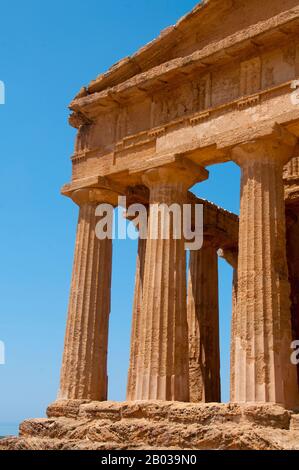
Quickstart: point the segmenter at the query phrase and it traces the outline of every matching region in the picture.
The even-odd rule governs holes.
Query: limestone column
[[[276,139],[250,142],[237,147],[233,150],[233,157],[242,169],[238,272],[238,283],[237,304],[235,320],[234,357],[234,395],[236,402],[271,402],[293,407],[297,400],[296,379],[296,367],[290,363],[290,351],[291,337],[289,288],[286,252],[284,198],[282,174],[283,166],[290,157],[295,143],[290,135],[286,142]]]
[[[127,400],[132,401],[136,400],[136,391],[137,369],[137,363],[139,359],[139,352],[142,326],[141,319],[142,298],[143,292],[144,268],[146,244],[146,239],[139,238],[138,245],[137,261],[136,266],[135,285],[133,309],[131,337],[130,362],[128,375],[127,394]]]
[[[189,161],[175,168],[167,167],[150,170],[144,174],[143,181],[150,190],[150,199],[148,233],[146,247],[144,275],[143,298],[141,313],[142,330],[140,340],[139,359],[137,365],[136,399],[141,400],[154,399],[172,401],[189,401],[188,343],[188,335],[186,303],[186,264],[185,241],[183,236],[178,237],[178,233],[182,228],[182,217],[176,219],[176,215],[169,215],[169,208],[182,210],[182,205],[187,202],[187,189],[196,182],[207,178],[208,172]]]
[[[189,380],[190,402],[221,402],[220,379],[220,355],[219,332],[219,313],[218,290],[218,262],[217,249],[210,241],[206,240],[202,248],[197,251],[190,251],[189,273],[188,280],[188,295],[187,310],[189,337]]]
[[[80,206],[69,304],[64,350],[60,384],[59,399],[80,399],[107,400],[107,361],[108,327],[110,308],[111,268],[112,258],[112,240],[107,238],[100,241],[96,236],[95,229],[99,218],[95,215],[96,207],[101,203],[108,203],[116,206],[117,195],[111,191],[98,189],[77,190],[71,197]]]

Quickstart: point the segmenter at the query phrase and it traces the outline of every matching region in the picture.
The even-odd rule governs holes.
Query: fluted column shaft
[[[183,235],[176,238],[176,230],[182,230],[183,224],[182,217],[173,225],[173,215],[169,215],[169,208],[173,203],[182,210],[182,205],[187,202],[187,190],[194,182],[207,178],[207,172],[192,164],[192,172],[187,168],[161,168],[148,171],[142,179],[150,190],[150,200],[147,243],[146,244],[142,314],[142,329],[140,341],[139,359],[137,368],[136,399],[141,400],[151,399],[185,401],[189,401],[188,334],[186,299],[186,265],[185,242]]]
[[[139,238],[138,245],[138,249],[136,266],[135,285],[132,322],[131,337],[130,360],[127,389],[127,400],[132,401],[136,400],[137,363],[139,359],[139,355],[142,323],[141,320],[142,297],[143,293],[144,269],[146,245],[146,239]]]
[[[166,216],[162,211],[161,216],[158,221],[154,205],[161,203],[171,204],[176,201],[181,205],[183,195],[179,187],[169,187],[160,185],[151,187],[149,218],[149,234],[157,226],[157,239],[148,238],[146,250],[144,281],[145,286],[143,298],[143,330],[138,369],[136,399],[152,399],[186,401],[189,399],[188,380],[188,336],[186,310],[186,259],[183,239],[174,240],[171,233],[168,239],[162,238]]]
[[[290,349],[291,337],[289,289],[286,254],[284,199],[282,173],[284,163],[290,158],[292,147],[275,140],[267,140],[245,144],[234,149],[233,156],[242,169],[242,178],[239,245],[237,306],[234,322],[234,387],[233,396],[237,402],[272,402],[290,406],[296,402],[296,368],[290,363]]]
[[[200,250],[190,252],[189,272],[188,283],[188,296],[187,311],[189,335],[189,378],[190,402],[220,402],[220,367],[219,322],[218,281],[218,258],[216,249],[210,242],[205,242],[203,246]]]
[[[108,328],[110,309],[111,269],[112,257],[112,240],[107,238],[100,241],[96,236],[95,230],[98,219],[95,214],[96,208],[100,201],[102,193],[97,190],[97,200],[93,197],[96,192],[86,191],[77,191],[74,200],[80,205],[70,296],[61,376],[59,396],[60,399],[80,399],[107,400],[107,362]]]

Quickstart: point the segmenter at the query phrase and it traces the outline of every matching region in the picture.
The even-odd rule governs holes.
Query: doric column
[[[108,325],[110,310],[110,298],[112,251],[112,240],[107,238],[102,240],[97,239],[95,231],[98,220],[95,213],[97,205],[103,203],[117,204],[117,195],[111,191],[98,189],[77,190],[71,198],[80,206],[69,305],[60,386],[58,398],[63,399],[80,399],[107,400],[107,361]]]
[[[137,367],[136,399],[141,400],[153,399],[173,401],[189,401],[188,345],[188,334],[186,304],[186,259],[183,233],[181,237],[177,235],[182,228],[182,217],[176,218],[177,214],[169,216],[169,209],[179,209],[182,213],[182,205],[187,202],[187,189],[196,182],[207,178],[208,173],[202,168],[188,161],[178,167],[159,168],[147,171],[143,177],[144,184],[150,189],[150,199],[148,233],[146,248],[143,295],[141,315],[142,328],[140,340],[139,359]]]
[[[219,315],[218,288],[218,259],[216,247],[209,241],[205,240],[202,248],[197,251],[190,251],[189,273],[188,280],[188,297],[187,310],[189,337],[189,380],[190,402],[220,402],[221,397],[220,384]]]
[[[296,368],[290,363],[290,351],[291,337],[289,288],[286,252],[284,197],[282,176],[283,166],[290,157],[295,143],[290,135],[285,143],[277,139],[249,142],[233,149],[233,158],[241,167],[242,171],[238,271],[238,282],[237,305],[234,330],[234,397],[237,402],[271,402],[289,406],[293,406],[297,399],[296,380]]]
[[[237,273],[238,257],[238,251],[236,247],[228,249],[222,249],[218,250],[218,255],[224,259],[232,266],[233,270],[232,295],[232,306],[231,329],[231,338],[230,345],[231,343],[230,356],[230,401],[235,403],[235,343],[236,337],[235,333],[236,327],[237,303],[237,283],[238,277]]]
[[[141,317],[142,300],[143,290],[144,270],[146,243],[146,239],[139,238],[138,243],[138,249],[136,266],[135,285],[132,322],[131,337],[130,360],[127,389],[127,400],[132,401],[136,400],[136,389],[137,369],[137,365],[139,358],[139,354],[141,335],[141,330],[142,326]]]

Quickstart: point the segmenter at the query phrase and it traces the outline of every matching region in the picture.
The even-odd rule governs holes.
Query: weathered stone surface
[[[277,405],[248,405],[212,403],[208,404],[190,404],[175,402],[126,402],[122,403],[106,402],[92,402],[87,404],[78,402],[67,401],[59,403],[60,413],[65,415],[70,408],[78,410],[77,415],[70,418],[62,417],[28,420],[20,425],[20,438],[10,438],[0,441],[0,449],[27,449],[40,450],[55,449],[59,450],[92,449],[120,450],[125,449],[242,449],[263,450],[276,449],[299,449],[299,441],[298,416]]]
[[[68,418],[72,418],[77,416],[79,411],[80,406],[84,404],[85,403],[89,403],[92,401],[90,400],[57,400],[57,401],[51,404],[47,407],[47,415],[49,418],[54,417],[52,418],[64,416]]]

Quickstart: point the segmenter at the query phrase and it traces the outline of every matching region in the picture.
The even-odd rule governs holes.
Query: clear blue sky
[[[155,37],[163,29],[173,23],[196,4],[196,0],[116,0],[109,2],[98,0],[1,0],[0,60],[0,79],[6,84],[6,104],[0,107],[0,152],[1,156],[0,213],[1,221],[0,244],[0,338],[6,345],[6,366],[0,366],[0,422],[16,422],[28,417],[43,417],[47,405],[55,399],[58,387],[78,208],[70,201],[60,196],[60,186],[70,180],[71,168],[69,158],[72,153],[75,131],[67,125],[68,104],[80,88],[121,58],[130,54]],[[124,400],[129,349],[130,327],[135,268],[136,242],[119,240],[114,247],[112,303],[109,357],[109,399]],[[239,169],[233,165],[227,164],[211,168],[209,181],[196,187],[197,194],[236,212],[239,208]],[[229,338],[231,307],[231,270],[224,262],[220,262],[221,334],[223,399],[228,400]]]

